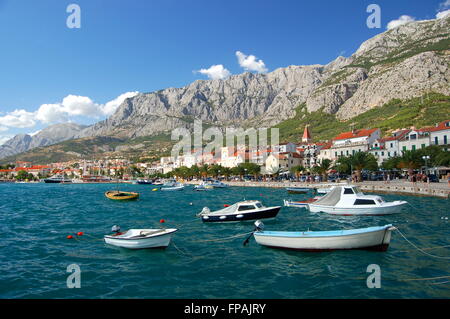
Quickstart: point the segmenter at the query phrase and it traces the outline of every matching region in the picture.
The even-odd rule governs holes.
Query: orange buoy
[[[83,234],[83,232],[79,232],[78,231],[77,236],[82,236]]]
[[[67,238],[68,239],[72,239],[74,237],[72,235],[68,235]]]

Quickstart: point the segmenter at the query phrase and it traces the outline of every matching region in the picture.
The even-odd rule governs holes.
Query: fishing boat
[[[387,251],[391,238],[391,234],[396,228],[389,224],[383,226],[344,230],[320,231],[264,231],[264,224],[259,221],[255,223],[256,229],[253,235],[258,244],[269,247],[305,251],[329,251],[336,250],[359,249],[382,251]]]
[[[184,190],[185,186],[183,184],[179,183],[173,183],[175,184],[170,184],[170,186],[166,186],[166,184],[164,184],[164,186],[159,189],[162,191],[179,191]]]
[[[73,180],[69,179],[62,175],[56,174],[49,178],[44,179],[44,182],[47,183],[71,183],[72,181]]]
[[[124,248],[133,249],[163,248],[166,248],[170,243],[172,235],[178,230],[176,229],[130,229],[122,234],[119,227],[115,226],[113,228],[114,235],[105,235],[104,238],[105,243],[115,246]]]
[[[139,198],[139,193],[131,192],[127,192],[116,190],[112,191],[107,191],[105,194],[106,197],[113,200],[134,200]]]
[[[287,187],[286,189],[288,193],[293,194],[305,194],[309,192],[310,190],[309,188],[295,187]]]
[[[317,196],[316,197],[301,201],[283,200],[284,206],[289,207],[307,208],[309,206],[307,205],[316,201],[322,197]]]
[[[255,200],[244,200],[246,201],[241,201],[217,211],[211,212],[208,207],[204,207],[203,209],[197,216],[201,217],[203,222],[223,222],[240,221],[261,219],[274,218],[278,213],[282,206],[266,207],[259,201]]]
[[[328,194],[332,189],[332,187],[329,188],[317,188],[316,191],[318,194]]]
[[[312,212],[323,212],[334,215],[341,215],[345,216],[350,215],[385,215],[399,212],[402,207],[408,203],[405,201],[400,201],[386,202],[382,197],[374,195],[365,195],[358,187],[349,185],[350,186],[336,186],[326,195],[314,202],[308,204],[308,209]]]

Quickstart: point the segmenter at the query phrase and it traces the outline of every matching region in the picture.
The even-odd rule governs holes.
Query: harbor
[[[274,219],[264,220],[265,231],[329,231],[358,229],[391,225],[399,229],[392,231],[389,248],[385,251],[347,250],[328,252],[301,252],[270,248],[260,245],[251,237],[245,247],[242,242],[254,231],[254,221],[223,223],[205,223],[197,215],[207,206],[212,212],[240,201],[257,200],[267,207],[283,205],[283,199],[307,200],[312,194],[289,194],[283,187],[236,187],[218,188],[205,192],[194,191],[194,186],[185,184],[184,191],[170,192],[153,191],[153,185],[121,184],[120,191],[140,193],[139,199],[132,201],[112,201],[103,194],[114,187],[110,184],[2,184],[2,194],[6,197],[14,196],[15,201],[2,201],[0,223],[4,235],[3,246],[4,257],[0,262],[2,268],[0,294],[4,298],[156,298],[337,298],[445,298],[449,296],[447,285],[441,284],[445,279],[422,280],[448,276],[448,223],[448,201],[435,197],[421,197],[393,194],[381,195],[387,201],[405,200],[410,204],[396,214],[381,216],[335,216],[292,207],[282,207]],[[161,228],[178,230],[165,250],[131,250],[106,244],[104,239],[113,225],[120,225],[122,229],[144,230]],[[67,289],[65,270],[68,264],[78,264],[82,272],[81,289]],[[378,264],[382,270],[382,289],[367,289],[367,265]],[[416,249],[403,238],[401,234],[429,254],[440,258],[433,258]]]

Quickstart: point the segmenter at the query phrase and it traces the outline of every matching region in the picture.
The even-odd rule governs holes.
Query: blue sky
[[[198,79],[208,79],[207,75],[197,71],[219,64],[230,74],[240,74],[245,70],[239,63],[235,52],[240,51],[250,66],[259,61],[265,70],[253,69],[253,72],[264,72],[291,65],[326,64],[340,55],[349,56],[367,39],[386,30],[387,23],[404,15],[419,20],[435,18],[437,12],[450,8],[449,0],[345,0],[338,1],[232,0],[130,0],[126,1],[112,0],[0,0],[0,143],[14,134],[34,132],[54,122],[70,120],[88,124],[108,116],[104,105],[110,101],[108,110],[112,111],[121,100],[115,99],[126,92],[149,92],[169,87],[180,87]],[[70,29],[66,26],[67,6],[73,2],[81,7],[81,29]],[[370,29],[366,26],[367,6],[376,2],[381,8],[381,29]],[[47,104],[46,112],[36,113],[41,106]],[[256,57],[252,64],[251,55]],[[67,107],[73,107],[68,114]]]

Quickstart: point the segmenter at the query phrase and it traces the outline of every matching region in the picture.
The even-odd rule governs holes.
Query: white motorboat
[[[222,182],[217,180],[214,180],[212,181],[208,184],[206,185],[210,185],[215,188],[226,188],[230,186]]]
[[[383,251],[387,251],[391,238],[391,232],[397,229],[390,224],[378,227],[371,227],[356,229],[343,230],[321,231],[264,231],[264,225],[259,221],[255,222],[256,230],[253,235],[258,244],[274,248],[278,248],[305,251],[324,251],[354,249],[361,249]]]
[[[408,203],[405,201],[400,201],[386,202],[382,197],[374,195],[364,195],[359,188],[355,186],[350,185],[348,186],[336,186],[326,195],[314,202],[308,204],[308,209],[312,212],[323,212],[334,215],[341,215],[345,216],[350,215],[385,215],[399,212],[402,207]]]
[[[251,220],[273,218],[275,218],[282,206],[266,207],[259,201],[255,200],[247,200],[245,201],[238,202],[232,205],[217,211],[211,212],[207,206],[197,215],[201,217],[203,222],[223,222],[238,221]]]
[[[183,184],[179,183],[174,183],[176,184],[172,184],[172,186],[164,186],[159,189],[162,191],[179,191],[184,190],[185,186]]]
[[[105,243],[119,247],[131,249],[163,248],[166,248],[170,243],[172,235],[178,230],[176,229],[130,229],[123,233],[120,232],[120,228],[115,228],[115,225],[112,230],[116,233],[112,235],[105,235],[104,238]]]
[[[198,185],[195,185],[193,189],[196,191],[207,191],[212,190],[215,188],[211,185],[206,183],[202,183]]]

